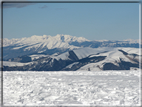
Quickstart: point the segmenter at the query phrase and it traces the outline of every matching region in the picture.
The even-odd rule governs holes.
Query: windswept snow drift
[[[4,106],[48,106],[52,105],[56,106],[67,105],[77,105],[81,106],[90,105],[94,106],[98,105],[109,106],[140,106],[140,86],[139,88],[140,82],[139,80],[140,76],[140,72],[138,71],[114,71],[88,72],[74,71],[76,72],[69,71],[71,72],[63,72],[65,71],[59,72],[28,72],[12,71],[10,72],[4,72],[4,75],[3,80],[4,78],[3,87],[4,91],[3,96]]]

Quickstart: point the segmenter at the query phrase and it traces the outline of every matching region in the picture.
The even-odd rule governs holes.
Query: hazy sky
[[[139,39],[139,3],[36,3],[32,4],[24,3],[19,4],[15,3],[7,4],[9,3],[4,3],[3,7],[3,37],[11,39],[12,38],[16,38],[29,37],[33,35],[49,35],[54,36],[58,34],[66,34],[79,37],[84,37],[90,40],[100,40],[104,39],[111,40],[116,40],[135,39]]]

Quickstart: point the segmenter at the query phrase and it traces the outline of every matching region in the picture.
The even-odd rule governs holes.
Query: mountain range
[[[131,39],[122,41],[118,41],[100,40],[96,40],[92,41],[85,39],[87,38],[71,36],[69,35],[57,34],[56,36],[52,36],[48,35],[38,36],[34,35],[30,37],[26,38],[16,39],[10,39],[10,40],[6,38],[3,39],[3,59],[6,60],[10,58],[14,58],[20,56],[36,53],[43,53],[51,55],[58,52],[61,53],[66,52],[70,50],[77,49],[81,47],[89,47],[93,48],[106,47],[128,47],[139,48],[139,40],[133,40]]]
[[[124,70],[139,69],[139,57],[141,56],[139,50],[139,41],[137,40],[112,41],[106,40],[98,40],[92,41],[85,39],[87,38],[80,37],[76,37],[68,35],[61,35],[59,34],[55,36],[49,36],[45,35],[41,36],[36,36],[36,35],[26,38],[16,39],[12,39],[10,40],[6,38],[3,39],[3,70],[6,71],[16,71],[14,70],[23,71],[68,71],[85,70],[89,71],[96,70]]]
[[[139,49],[137,48],[112,48],[108,47],[100,48],[96,48],[84,47],[86,48],[81,48],[68,51],[61,54],[46,55],[44,54],[37,54],[27,55],[15,58],[12,58],[7,61],[3,61],[4,66],[3,70],[8,71],[17,71],[15,70],[22,71],[68,71],[85,70],[89,71],[111,70],[124,70],[139,69],[139,56],[140,58]]]

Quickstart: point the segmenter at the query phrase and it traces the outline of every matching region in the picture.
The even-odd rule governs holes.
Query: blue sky
[[[105,40],[103,39],[112,40],[116,40],[135,39],[139,39],[139,3],[43,3],[27,4],[29,3],[23,4],[4,4],[3,15],[3,37],[8,39],[15,38],[29,37],[33,35],[49,35],[54,36],[57,34],[66,34],[79,37],[84,37],[90,40]]]

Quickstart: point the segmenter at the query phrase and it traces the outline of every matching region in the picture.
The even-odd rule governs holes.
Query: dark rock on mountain
[[[26,55],[24,56],[23,56],[16,58],[12,58],[7,61],[18,62],[20,62],[25,63],[33,61],[30,59],[32,58]]]

